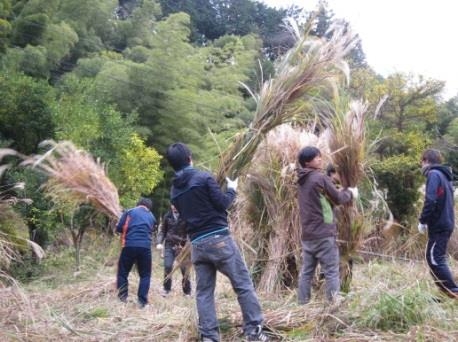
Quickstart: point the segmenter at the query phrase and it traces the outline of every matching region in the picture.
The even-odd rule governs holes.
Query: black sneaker
[[[262,327],[261,325],[258,325],[252,332],[247,335],[246,336],[246,340],[249,341],[255,341],[264,342],[269,341],[269,339],[268,335],[263,332]]]

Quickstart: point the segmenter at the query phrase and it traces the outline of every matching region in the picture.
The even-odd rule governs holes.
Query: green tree
[[[125,208],[133,206],[141,195],[147,195],[151,193],[162,180],[164,175],[160,165],[161,157],[155,149],[146,147],[144,142],[139,136],[134,134],[131,138],[130,143],[122,150],[121,159],[121,170],[123,177],[123,183],[120,187],[121,202]]]
[[[52,117],[52,104],[54,100],[54,90],[45,81],[37,81],[30,77],[18,74],[2,74],[0,78],[0,132],[3,137],[12,141],[11,147],[25,154],[29,154],[35,152],[39,143],[44,140],[54,137],[54,125]]]

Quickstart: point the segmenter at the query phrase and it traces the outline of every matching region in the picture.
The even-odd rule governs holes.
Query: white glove
[[[156,247],[157,250],[162,250],[163,249],[163,245],[161,244],[157,244]]]
[[[427,231],[427,225],[425,224],[419,223],[418,226],[418,230],[420,234],[425,234]]]
[[[358,188],[356,187],[350,187],[346,188],[352,193],[352,198],[356,200],[358,198],[359,194]]]
[[[234,180],[232,180],[227,177],[226,178],[227,184],[227,188],[230,189],[234,189],[232,190],[236,191],[238,184],[238,178],[237,178]]]

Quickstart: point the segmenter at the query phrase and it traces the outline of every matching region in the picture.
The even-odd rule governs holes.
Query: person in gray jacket
[[[339,258],[339,251],[336,240],[337,234],[337,229],[332,206],[349,202],[358,196],[358,188],[337,189],[332,179],[322,172],[322,157],[319,149],[309,145],[299,151],[298,160],[300,167],[298,171],[298,195],[299,213],[301,225],[302,259],[302,266],[299,278],[298,301],[300,305],[310,302],[312,282],[318,262],[326,280],[326,299],[331,302],[340,291]]]

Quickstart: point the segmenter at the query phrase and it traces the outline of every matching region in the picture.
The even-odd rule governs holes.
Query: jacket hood
[[[190,166],[187,167],[175,173],[175,175],[172,181],[173,185],[176,189],[181,189],[187,186],[188,182],[197,171],[197,170]]]
[[[298,180],[298,184],[302,185],[305,181],[309,174],[315,171],[316,171],[316,169],[308,168],[298,168],[297,171]]]
[[[452,170],[450,166],[434,164],[435,165],[430,165],[426,168],[424,173],[425,175],[431,170],[437,170],[443,173],[448,181],[452,181],[453,179],[453,175]]]

